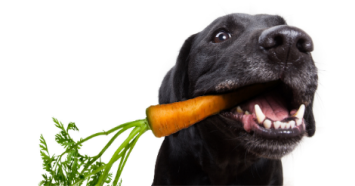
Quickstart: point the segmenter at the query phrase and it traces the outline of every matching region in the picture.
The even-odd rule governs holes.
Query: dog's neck
[[[253,154],[249,153],[246,149],[239,145],[241,142],[238,137],[233,134],[230,129],[225,129],[224,126],[216,126],[214,122],[204,122],[203,125],[196,125],[196,127],[198,134],[205,143],[203,147],[205,152],[200,154],[202,154],[201,160],[204,161],[201,165],[203,170],[207,173],[209,178],[212,182],[219,183],[223,182],[228,183],[233,180],[261,159]]]
[[[279,179],[282,180],[282,171],[281,160],[276,160],[264,159],[250,153],[241,145],[242,141],[226,127],[221,125],[216,125],[217,122],[209,119],[200,123],[167,137],[163,144],[170,146],[165,148],[166,152],[160,152],[161,156],[160,159],[163,164],[178,172],[192,172],[196,175],[200,175],[199,179],[204,180],[213,185],[225,185],[230,183],[243,185],[247,184],[262,185],[268,185],[272,177],[281,176]],[[165,173],[162,168],[161,172],[156,173],[157,175]],[[168,158],[164,153],[170,154]],[[196,179],[193,175],[190,179]],[[276,170],[279,174],[274,174]],[[167,174],[171,176],[175,176],[175,174],[171,175]]]

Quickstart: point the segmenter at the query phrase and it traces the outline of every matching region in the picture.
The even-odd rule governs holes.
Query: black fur
[[[289,103],[294,107],[302,103],[306,103],[306,112],[304,117],[306,125],[306,134],[311,137],[315,131],[315,123],[312,110],[313,100],[317,85],[317,71],[310,53],[313,49],[312,41],[308,35],[298,28],[287,26],[285,20],[279,16],[262,15],[230,14],[217,19],[202,31],[189,37],[182,46],[175,66],[169,71],[164,79],[159,92],[159,104],[165,104],[188,99],[198,96],[212,94],[218,94],[251,84],[279,80],[283,82],[283,89],[290,93]],[[152,185],[283,185],[281,157],[292,151],[304,135],[281,139],[269,139],[246,132],[243,128],[241,123],[234,123],[218,114],[165,138],[157,158],[154,180]],[[218,43],[213,43],[213,37],[221,28],[231,33],[232,37],[224,42]]]

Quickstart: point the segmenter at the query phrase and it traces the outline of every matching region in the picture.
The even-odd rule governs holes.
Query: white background
[[[289,24],[305,30],[313,39],[315,47],[313,57],[319,69],[319,86],[315,99],[314,111],[317,123],[317,131],[313,138],[305,138],[295,151],[283,159],[285,185],[354,185],[354,136],[355,124],[353,120],[354,92],[354,19],[355,15],[350,1],[334,1],[330,3],[323,1],[186,1],[96,1],[0,1],[0,103],[1,185],[38,185],[44,172],[39,152],[39,138],[42,133],[48,143],[50,154],[63,152],[53,139],[58,130],[54,126],[51,118],[56,117],[65,124],[74,121],[81,131],[72,134],[76,140],[125,122],[145,118],[145,108],[158,103],[158,89],[165,74],[174,64],[183,41],[190,35],[200,31],[217,17],[236,12],[255,14],[262,13],[282,15]],[[140,140],[129,158],[122,176],[124,186],[141,185],[148,185],[152,184],[155,160],[163,138],[155,138],[149,130]],[[102,136],[84,145],[83,152],[95,156],[110,138]],[[110,148],[102,160],[107,162],[116,148]],[[112,147],[116,147],[123,141],[117,140]]]

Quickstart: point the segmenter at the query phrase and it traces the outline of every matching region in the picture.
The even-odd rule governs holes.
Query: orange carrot
[[[147,120],[150,127],[155,136],[158,137],[167,136],[192,125],[210,116],[218,113],[223,110],[228,109],[236,105],[245,100],[255,96],[266,89],[276,85],[276,81],[271,83],[265,83],[253,85],[234,92],[229,93],[220,95],[214,95],[202,96],[187,100],[168,104],[163,104],[159,105],[151,106],[146,109]]]

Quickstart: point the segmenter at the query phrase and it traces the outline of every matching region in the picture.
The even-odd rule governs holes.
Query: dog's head
[[[278,86],[241,103],[231,110],[224,111],[219,114],[212,116],[197,124],[199,129],[205,131],[217,130],[222,131],[218,138],[238,139],[238,145],[243,146],[247,151],[259,157],[272,158],[280,158],[287,153],[291,152],[304,135],[312,136],[315,132],[315,123],[312,108],[314,95],[317,88],[317,70],[310,53],[313,49],[312,39],[301,29],[287,25],[284,19],[279,16],[261,15],[231,14],[219,18],[214,21],[202,31],[189,37],[182,47],[176,64],[167,74],[160,89],[159,99],[160,103],[170,103],[204,95],[219,94],[234,91],[253,84],[273,82],[278,81]]]

